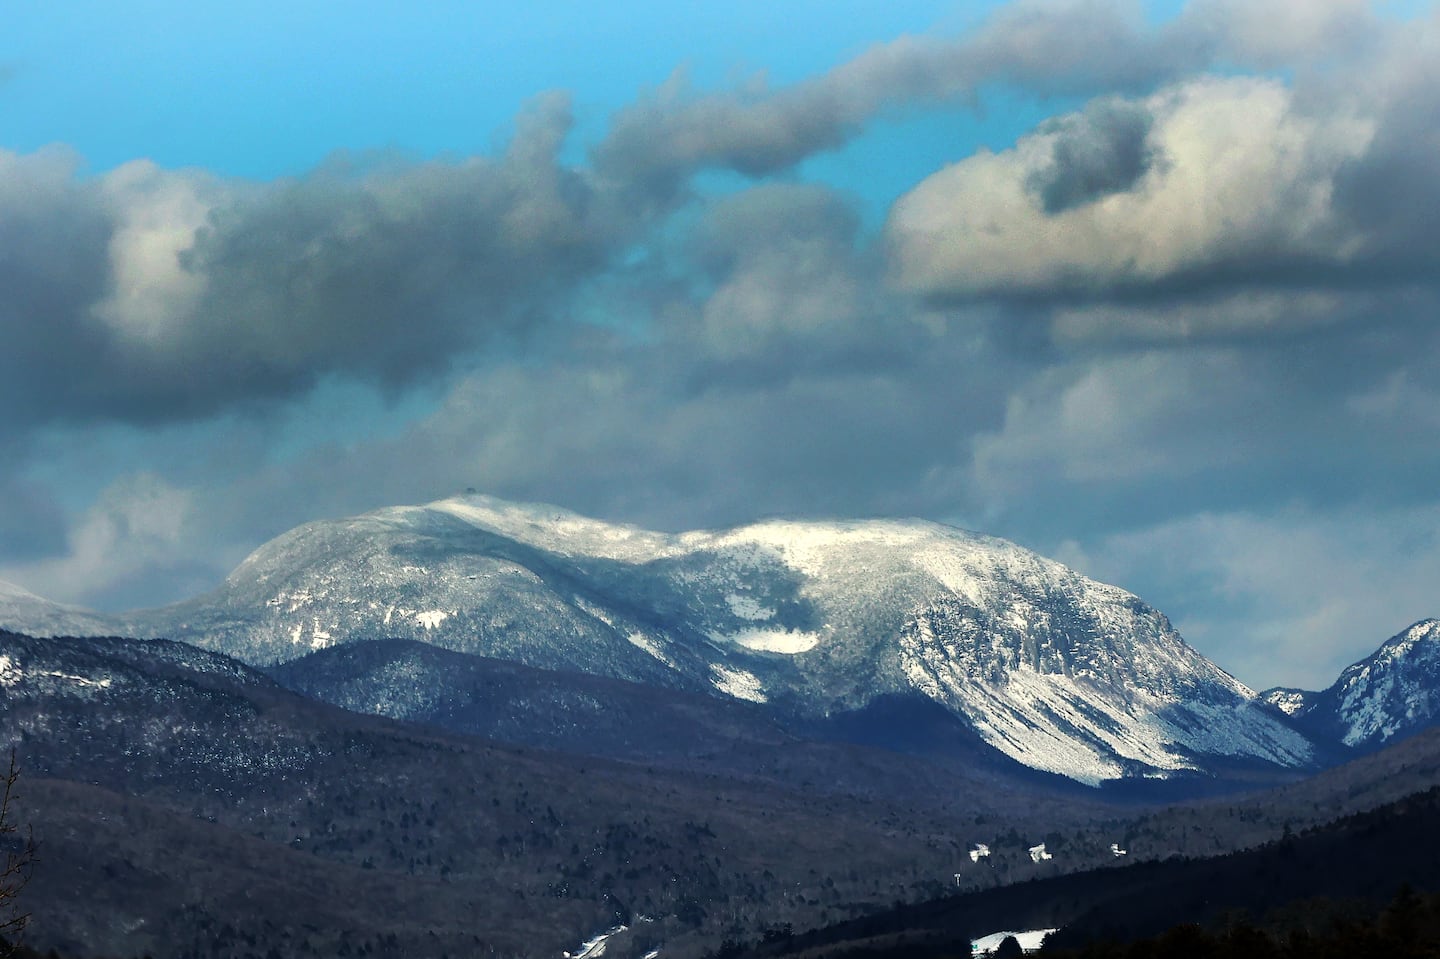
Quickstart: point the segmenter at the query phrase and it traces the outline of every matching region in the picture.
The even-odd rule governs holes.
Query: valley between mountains
[[[63,606],[0,585],[0,725],[24,767],[19,819],[33,826],[43,854],[27,894],[32,943],[71,955],[230,955],[557,956],[604,931],[610,956],[694,956],[780,928],[809,929],[903,903],[1131,862],[1222,855],[1386,804],[1440,783],[1440,741],[1429,731],[1440,707],[1440,623],[1430,619],[1405,629],[1323,691],[1251,690],[1186,644],[1164,615],[1137,597],[1002,540],[923,521],[765,522],[732,529],[669,534],[595,521],[555,508],[470,496],[304,525],[259,548],[213,592],[171,607],[111,616]]]

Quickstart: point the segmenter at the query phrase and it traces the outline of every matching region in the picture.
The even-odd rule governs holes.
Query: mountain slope
[[[380,640],[337,645],[267,669],[286,688],[346,709],[428,725],[511,744],[692,771],[822,793],[897,799],[910,803],[946,804],[976,788],[1018,787],[1035,793],[1078,789],[1071,781],[1033,771],[990,748],[959,718],[921,694],[876,699],[864,709],[808,720],[743,700],[658,687],[573,672],[541,670],[516,663],[459,653],[411,640]]]
[[[1314,761],[1312,745],[1239,683],[1185,644],[1163,615],[1126,591],[1095,582],[1009,542],[923,521],[766,522],[729,530],[666,534],[592,520],[558,509],[470,496],[301,526],[257,550],[212,594],[177,606],[131,616],[128,633],[183,639],[260,665],[281,662],[336,643],[387,637],[418,639],[462,652],[771,704],[788,713],[813,717],[862,709],[880,697],[921,693],[965,720],[990,745],[1025,765],[1087,782],[1203,771],[1210,755],[1297,768]]]

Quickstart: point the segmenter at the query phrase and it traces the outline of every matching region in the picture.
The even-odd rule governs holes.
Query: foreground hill
[[[338,644],[387,637],[417,639],[456,650],[553,670],[567,670],[768,704],[788,715],[815,717],[863,709],[880,697],[922,695],[952,712],[993,748],[1024,765],[1093,784],[1109,779],[1184,776],[1237,760],[1281,769],[1310,768],[1320,759],[1313,745],[1251,691],[1185,644],[1163,615],[1126,591],[1097,582],[1005,541],[923,521],[768,522],[721,531],[664,534],[592,520],[556,509],[471,496],[301,526],[257,550],[214,593],[177,606],[128,617],[128,633],[182,639],[263,666]]]
[[[680,953],[720,941],[727,930],[784,921],[813,924],[949,885],[979,814],[1029,837],[1059,824],[1076,825],[1099,807],[951,775],[948,802],[880,802],[834,790],[801,792],[769,784],[514,748],[345,711],[301,697],[234,660],[179,643],[94,639],[36,639],[0,632],[0,735],[16,747],[24,771],[17,820],[33,826],[43,861],[25,895],[36,918],[30,942],[74,954],[235,956],[267,953],[337,955],[351,949],[392,956],[554,955],[623,919],[653,919],[635,927]],[[999,852],[1021,870],[1023,841]],[[836,767],[870,761],[853,751],[834,756]]]
[[[756,957],[934,957],[966,954],[971,940],[1003,930],[1056,929],[1046,948],[1081,949],[1095,942],[1123,942],[1157,935],[1185,923],[1226,930],[1241,922],[1280,937],[1299,931],[1323,932],[1339,919],[1376,915],[1403,887],[1440,892],[1440,789],[1434,788],[1372,810],[1286,836],[1257,848],[1209,858],[1142,862],[1127,867],[1062,876],[897,908],[801,934],[772,932],[747,949],[727,949],[728,955]],[[1186,948],[1187,936],[1172,934],[1169,950],[1149,954],[1176,956],[1209,954]],[[1272,955],[1251,932],[1253,952],[1216,952],[1225,955]]]

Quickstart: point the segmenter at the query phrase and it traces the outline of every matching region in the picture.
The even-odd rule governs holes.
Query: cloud
[[[895,205],[887,228],[897,282],[920,295],[970,297],[1035,297],[1111,295],[1180,283],[1265,282],[1268,276],[1289,278],[1302,269],[1343,268],[1360,252],[1364,238],[1334,214],[1330,201],[1338,171],[1361,155],[1373,134],[1373,120],[1344,110],[1313,117],[1296,109],[1291,91],[1276,80],[1235,77],[1190,80],[1138,101],[1106,101],[1042,127],[1008,151],[975,155],[928,178]]]
[[[1380,40],[1381,24],[1363,0],[1295,0],[1255,5],[1234,0],[1198,0],[1167,24],[1149,25],[1137,4],[1106,0],[1023,1],[1002,8],[978,29],[959,38],[903,37],[874,47],[818,77],[788,87],[772,88],[762,73],[733,90],[706,93],[693,90],[683,69],[613,117],[608,133],[592,152],[597,171],[641,196],[668,198],[700,171],[719,168],[758,178],[788,170],[811,155],[845,146],[877,116],[922,105],[979,102],[987,85],[1004,84],[1043,96],[1139,93],[1218,63],[1265,69],[1315,65],[1360,55]]]
[[[1195,43],[1222,51],[1225,58],[1260,69],[1268,70],[1372,54],[1382,38],[1384,27],[1374,14],[1374,5],[1366,0],[1272,0],[1266,3],[1250,3],[1243,0],[1193,0],[1183,10],[1173,31],[1195,37]]]
[[[1440,615],[1432,586],[1440,575],[1440,505],[1323,511],[1291,506],[1267,512],[1235,511],[1199,514],[1104,537],[1088,547],[1056,550],[1063,559],[1104,580],[1124,583],[1141,594],[1168,596],[1166,609],[1186,639],[1257,690],[1280,684],[1320,690],[1332,684],[1344,667],[1372,653],[1383,641],[1419,619]]]
[[[1298,336],[1142,346],[1117,351],[1077,352],[1032,372],[1009,390],[1002,424],[973,435],[973,471],[967,480],[994,520],[1036,538],[1061,515],[1072,537],[1154,524],[1178,513],[1277,508],[1286,502],[1339,508],[1369,498],[1395,505],[1425,503],[1435,499],[1433,479],[1440,471],[1440,447],[1427,439],[1426,425],[1440,416],[1440,394],[1428,386],[1440,376],[1440,334],[1424,308]]]
[[[70,377],[74,364],[88,362],[103,370],[114,356],[104,331],[86,319],[89,305],[105,294],[111,220],[93,187],[76,185],[73,174],[79,160],[65,151],[51,149],[24,157],[0,150],[0,289],[0,323],[6,334],[5,350],[0,353],[0,403],[6,411],[0,436],[51,415],[53,408],[77,401],[91,390],[92,376]]]
[[[1173,345],[1189,341],[1213,342],[1227,338],[1258,340],[1364,320],[1380,309],[1420,312],[1406,297],[1385,297],[1328,289],[1219,289],[1201,295],[1136,301],[1077,302],[1058,305],[1050,312],[1053,338],[1059,343],[1078,347],[1101,342],[1168,343]]]
[[[141,160],[90,180],[76,176],[74,158],[53,152],[22,156],[0,152],[0,270],[6,283],[6,325],[19,331],[0,390],[12,429],[103,420],[150,422],[206,417],[231,407],[296,397],[333,374],[397,391],[443,374],[467,351],[542,330],[582,279],[604,266],[634,229],[626,212],[595,194],[583,175],[562,167],[555,157],[571,121],[564,98],[547,98],[532,106],[503,156],[454,162],[361,164],[339,159],[306,177],[262,185],[222,181],[197,171],[163,171]]]
[[[821,186],[770,183],[724,198],[710,206],[689,245],[688,256],[702,278],[699,290],[666,305],[666,333],[687,337],[715,361],[782,362],[786,368],[831,363],[847,351],[875,349],[878,341],[906,334],[898,328],[910,322],[909,307],[885,295],[880,258],[861,246],[859,216],[842,198]]]
[[[762,74],[735,91],[695,93],[682,70],[612,118],[609,132],[592,153],[597,171],[642,193],[668,197],[698,171],[723,168],[756,178],[787,170],[813,154],[843,146],[879,114],[916,105],[973,100],[984,84],[1005,82],[1047,95],[1113,89],[1138,90],[1202,64],[1213,54],[1205,47],[1192,47],[1184,37],[1148,30],[1137,10],[1119,3],[1083,2],[1021,3],[1001,11],[974,34],[951,40],[907,36],[876,46],[821,76],[786,88],[772,89]]]
[[[110,213],[112,230],[109,240],[109,294],[91,306],[91,316],[110,329],[121,342],[156,350],[165,349],[165,341],[183,333],[182,325],[191,319],[205,289],[205,278],[181,262],[217,206],[230,201],[229,190],[214,178],[198,172],[166,173],[149,161],[137,160],[122,166],[97,183],[102,205]]]
[[[1344,79],[1360,85],[1360,95],[1376,104],[1375,133],[1364,155],[1336,171],[1334,207],[1363,235],[1365,255],[1393,277],[1409,278],[1418,274],[1433,281],[1440,244],[1440,225],[1430,212],[1440,204],[1440,179],[1434,159],[1440,152],[1440,127],[1433,118],[1440,114],[1440,9],[1432,9],[1429,18],[1393,35],[1372,62]]]
[[[393,395],[442,382],[487,349],[519,349],[584,313],[592,284],[627,285],[631,303],[671,302],[670,325],[692,328],[713,356],[757,355],[805,338],[810,357],[828,336],[833,351],[867,350],[904,325],[875,319],[920,313],[904,296],[1010,299],[1107,295],[1179,284],[1307,282],[1325,270],[1340,278],[1359,261],[1434,265],[1428,226],[1397,184],[1427,176],[1424,116],[1435,86],[1422,39],[1367,85],[1364,101],[1391,105],[1384,115],[1304,99],[1275,79],[1194,79],[1142,97],[1122,98],[1219,59],[1325,58],[1375,27],[1355,4],[1283,5],[1262,16],[1241,3],[1202,3],[1167,25],[1148,26],[1136,8],[1097,1],[1009,6],[973,33],[952,40],[900,37],[796,86],[693,93],[679,77],[616,114],[587,166],[569,167],[558,158],[573,124],[567,97],[541,96],[521,114],[513,140],[499,156],[425,163],[340,158],[306,176],[260,185],[136,161],[99,177],[81,176],[77,159],[62,152],[0,153],[0,317],[14,330],[0,392],[11,435],[52,426],[194,420],[294,401],[333,377],[368,384]],[[877,255],[841,206],[798,188],[740,197],[705,215],[712,224],[773,203],[767,232],[790,214],[811,225],[809,235],[778,229],[769,248],[741,253],[711,290],[676,299],[664,287],[693,279],[669,277],[643,291],[629,263],[669,241],[694,174],[716,166],[763,178],[855,136],[877,115],[912,104],[972,100],[985,85],[1000,81],[1045,94],[1111,91],[1077,113],[1050,122],[1008,152],[977,155],[930,177],[895,208],[888,237],[899,296],[877,277]],[[1262,42],[1277,17],[1293,30],[1283,49]]]
[[[1041,132],[1053,134],[1051,160],[1049,166],[1033,171],[1026,186],[1039,197],[1043,212],[1051,216],[1133,188],[1156,162],[1156,152],[1148,141],[1154,118],[1141,105],[1114,100],[1102,100],[1092,103],[1081,115],[1066,117],[1045,126]]]
[[[1313,316],[1321,324],[1356,312],[1357,294],[1385,297],[1435,285],[1437,226],[1424,212],[1440,202],[1440,180],[1431,161],[1440,144],[1434,118],[1440,108],[1440,15],[1386,28],[1358,3],[1246,5],[1227,2],[1192,4],[1171,28],[1193,32],[1199,44],[1258,62],[1298,56],[1295,78],[1233,75],[1188,77],[1140,98],[1099,97],[1077,112],[1046,122],[1010,149],[973,155],[932,175],[894,205],[887,227],[894,278],[906,291],[940,300],[1010,299],[1092,311],[1087,322],[1103,335],[1097,317],[1109,313],[1130,329],[1149,324],[1139,316],[1174,311],[1189,336],[1212,328],[1224,336],[1241,328],[1247,315],[1269,331],[1296,326],[1295,317]],[[1291,318],[1275,318],[1274,305],[1291,292],[1297,296]],[[1268,31],[1282,21],[1294,29],[1273,36]]]
[[[110,595],[124,596],[128,605],[143,605],[147,591],[153,601],[178,585],[193,590],[214,572],[203,563],[197,564],[186,535],[193,518],[195,492],[170,485],[154,473],[139,473],[123,476],[112,482],[68,534],[66,548],[58,555],[24,564],[0,567],[0,580],[13,575],[44,596],[65,601],[81,598],[86,602],[106,607]],[[162,576],[174,579],[161,594],[145,587]]]
[[[64,549],[67,527],[66,516],[49,491],[39,484],[19,478],[0,476],[0,502],[5,505],[0,511],[0,555],[12,561],[25,561],[57,554]]]

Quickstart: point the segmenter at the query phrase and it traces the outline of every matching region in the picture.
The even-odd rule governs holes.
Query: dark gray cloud
[[[159,421],[208,416],[231,406],[295,397],[326,377],[340,374],[396,391],[447,372],[456,359],[479,346],[542,331],[582,278],[602,267],[635,228],[623,210],[597,196],[581,174],[561,166],[555,157],[570,124],[567,104],[554,98],[535,105],[503,156],[448,163],[351,162],[342,158],[306,177],[264,185],[224,183],[194,172],[169,173],[137,162],[98,179],[79,179],[64,155],[0,156],[0,271],[11,338],[0,401],[20,415],[6,418],[11,429],[94,420]]]
[[[0,440],[61,408],[85,401],[77,398],[91,391],[94,375],[78,376],[74,367],[86,364],[103,371],[115,357],[106,334],[87,320],[87,308],[105,293],[109,241],[114,222],[100,204],[95,187],[75,184],[76,157],[54,150],[22,157],[0,151],[0,290],[0,326],[5,330],[5,349],[0,351],[0,402],[7,411],[0,427]]]
[[[31,561],[61,554],[65,548],[68,518],[49,490],[34,482],[0,476],[0,502],[5,505],[0,511],[0,555],[11,561]]]
[[[1051,215],[1133,188],[1157,160],[1157,152],[1149,142],[1149,134],[1155,119],[1143,105],[1121,100],[1101,100],[1091,103],[1081,114],[1042,125],[1039,132],[1051,134],[1051,164],[1030,174],[1027,186],[1039,195],[1044,213]]]
[[[1396,276],[1433,276],[1440,260],[1440,220],[1434,213],[1440,206],[1440,125],[1434,119],[1440,111],[1440,15],[1435,15],[1427,29],[1395,39],[1385,49],[1385,60],[1368,79],[1368,93],[1379,102],[1374,133],[1364,153],[1337,171],[1335,186],[1335,207],[1365,238],[1358,258],[1368,269]]]
[[[1186,35],[1148,29],[1138,11],[1119,3],[1083,2],[1058,4],[1021,3],[1001,11],[976,33],[954,40],[906,37],[877,46],[816,79],[773,91],[760,76],[746,88],[720,93],[695,93],[682,72],[613,117],[608,134],[592,153],[598,171],[638,192],[667,197],[699,171],[718,167],[756,178],[783,171],[818,152],[839,148],[855,136],[878,114],[917,105],[973,100],[986,83],[1009,83],[1046,95],[1141,89],[1200,66],[1215,54],[1210,36],[1196,44]]]

